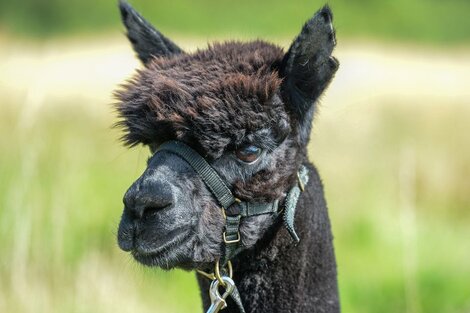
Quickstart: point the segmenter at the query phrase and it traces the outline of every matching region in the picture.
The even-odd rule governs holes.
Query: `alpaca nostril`
[[[173,206],[174,200],[174,196],[172,188],[170,184],[163,180],[158,180],[154,177],[155,171],[148,170],[129,188],[124,197],[124,201],[125,209],[133,220],[141,219],[145,217],[153,216],[158,212],[165,208]]]
[[[134,219],[138,219],[147,218],[156,215],[160,211],[173,205],[172,197],[167,197],[161,194],[157,195],[150,196],[142,195],[136,198],[134,206],[128,208],[131,214]]]
[[[149,207],[144,208],[144,210],[141,218],[148,218],[156,215],[159,210],[160,212],[161,208],[153,206],[149,206]]]
[[[172,206],[172,203],[170,202],[166,202],[164,203],[158,203],[158,205],[154,204],[153,204],[143,207],[138,217],[142,219],[146,219],[156,215],[158,212],[168,207]]]

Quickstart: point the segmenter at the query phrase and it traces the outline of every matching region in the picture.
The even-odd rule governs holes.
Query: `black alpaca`
[[[217,43],[193,53],[186,53],[154,28],[126,3],[121,1],[120,8],[129,38],[144,67],[116,93],[116,108],[121,119],[118,124],[125,132],[123,139],[127,145],[143,144],[149,146],[153,154],[144,173],[129,189],[124,198],[125,205],[118,234],[120,248],[130,252],[141,263],[162,268],[211,271],[216,261],[231,258],[234,271],[233,277],[246,312],[339,312],[336,267],[329,221],[322,185],[316,169],[307,159],[306,150],[318,98],[327,87],[338,67],[338,62],[331,54],[336,43],[331,10],[325,6],[308,21],[287,52],[276,46],[262,41]],[[188,159],[165,148],[169,141],[193,149],[195,154],[204,159],[239,202],[232,202],[221,209],[221,202],[214,191]],[[282,216],[288,208],[291,190],[299,184],[298,171],[303,166],[308,167],[309,179],[297,202],[294,225],[301,242],[296,243],[294,235],[286,230]],[[229,227],[228,220],[237,216],[237,251],[230,254],[224,239]],[[210,280],[197,275],[205,310],[211,304],[208,295]],[[243,205],[275,208],[262,214],[239,215]],[[229,298],[227,312],[238,312],[238,307]]]

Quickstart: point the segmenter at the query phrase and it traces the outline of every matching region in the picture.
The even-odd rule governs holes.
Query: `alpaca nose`
[[[125,207],[130,213],[133,218],[140,219],[152,215],[165,208],[172,206],[174,201],[171,186],[167,183],[160,181],[156,181],[152,179],[143,179],[135,182],[126,193],[123,200]]]

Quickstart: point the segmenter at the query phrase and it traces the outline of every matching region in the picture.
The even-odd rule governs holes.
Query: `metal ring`
[[[220,274],[219,264],[219,260],[218,258],[215,264],[215,268],[214,273],[215,277],[223,287],[226,287],[226,283],[225,283]],[[229,260],[227,263],[228,274],[231,279],[233,275],[233,270],[231,261]]]

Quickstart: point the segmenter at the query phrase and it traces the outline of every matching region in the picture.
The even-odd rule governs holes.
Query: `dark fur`
[[[271,201],[283,198],[296,181],[296,172],[301,164],[307,164],[306,147],[317,100],[332,78],[339,64],[331,55],[335,42],[331,11],[326,6],[307,23],[286,54],[277,46],[262,41],[217,43],[191,54],[185,53],[167,38],[157,31],[126,3],[121,3],[122,16],[135,51],[145,66],[116,93],[118,100],[116,107],[121,120],[118,125],[125,130],[124,142],[131,146],[141,143],[149,146],[153,152],[159,144],[170,139],[184,141],[202,154],[228,183],[236,196],[243,200]],[[328,217],[321,184],[315,169],[311,167],[311,181],[299,202],[296,218],[296,227],[302,241],[296,248],[281,226],[281,221],[269,214],[242,219],[240,230],[244,252],[234,259],[235,278],[248,312],[335,312],[339,310],[336,283],[336,271]],[[120,247],[132,253],[140,262],[165,268],[210,269],[214,261],[221,256],[224,219],[218,204],[201,179],[184,160],[166,151],[152,156],[144,173],[129,189],[124,198],[125,207],[118,234]],[[237,160],[233,151],[246,144],[254,144],[264,149],[258,162],[248,165]],[[207,308],[207,283],[200,279],[203,300]],[[229,312],[236,308],[231,304]]]
[[[299,201],[295,221],[301,240],[298,245],[294,245],[286,230],[282,227],[281,222],[277,221],[266,235],[254,248],[238,256],[234,262],[234,277],[247,312],[339,312],[339,306],[336,276],[336,266],[332,243],[332,238],[326,205],[323,195],[323,187],[317,172],[313,166],[309,165],[310,179],[305,191]],[[203,302],[205,308],[209,306],[208,290],[209,280],[198,276]],[[227,309],[223,312],[232,313],[239,313],[236,305],[230,300]]]

